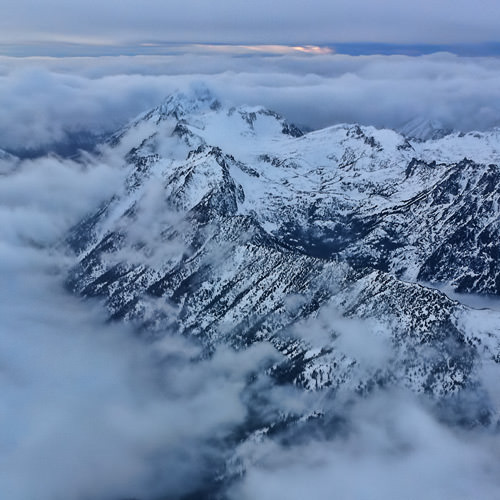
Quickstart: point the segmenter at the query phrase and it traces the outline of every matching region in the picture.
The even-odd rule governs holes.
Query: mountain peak
[[[203,84],[192,85],[188,92],[177,91],[166,97],[162,104],[156,110],[162,115],[169,116],[173,116],[178,119],[190,114],[204,110],[212,109],[213,111],[222,107],[220,102],[209,88]]]

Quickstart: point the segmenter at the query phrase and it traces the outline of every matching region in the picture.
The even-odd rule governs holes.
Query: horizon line
[[[157,40],[143,40],[129,43],[101,43],[62,41],[51,41],[8,43],[0,43],[0,56],[25,58],[32,57],[52,57],[56,58],[75,57],[124,56],[171,56],[192,53],[237,56],[267,55],[275,56],[296,54],[318,56],[339,54],[351,56],[390,55],[418,56],[444,52],[463,57],[500,57],[500,41],[469,43],[410,43],[388,42],[350,42],[296,43],[189,42],[176,42]]]

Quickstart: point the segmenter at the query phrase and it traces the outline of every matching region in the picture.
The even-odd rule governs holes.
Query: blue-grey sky
[[[160,42],[183,42],[266,44],[321,44],[364,42],[390,44],[436,45],[443,44],[473,44],[499,41],[498,22],[500,18],[500,3],[496,0],[439,0],[404,1],[400,0],[314,0],[306,2],[302,0],[255,0],[251,1],[231,0],[152,0],[141,2],[134,0],[49,0],[42,2],[31,0],[3,0],[0,22],[0,49],[6,52],[5,45],[27,45],[32,47],[40,43],[63,43],[101,47],[121,45],[140,46],[144,44]]]

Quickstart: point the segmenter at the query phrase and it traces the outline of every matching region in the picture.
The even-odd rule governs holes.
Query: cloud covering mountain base
[[[244,422],[247,410],[239,397],[247,377],[259,364],[275,357],[270,346],[263,345],[241,353],[222,350],[210,360],[191,362],[200,356],[199,347],[179,338],[167,337],[151,345],[140,340],[129,325],[108,324],[100,305],[82,301],[68,294],[63,285],[65,273],[73,261],[57,242],[75,221],[114,189],[121,178],[121,172],[100,164],[85,165],[46,158],[40,160],[23,162],[14,172],[1,178],[0,191],[0,266],[2,278],[0,286],[0,344],[0,384],[3,402],[0,412],[0,496],[13,500],[38,499],[128,498],[132,495],[147,499],[168,492],[173,498],[197,488],[203,481],[211,462],[216,463],[222,456],[220,442],[234,426]]]

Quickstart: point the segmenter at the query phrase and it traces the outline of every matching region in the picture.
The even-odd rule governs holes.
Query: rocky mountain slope
[[[278,385],[291,383],[305,391],[370,392],[374,387],[400,385],[443,402],[473,391],[478,402],[468,422],[495,422],[498,404],[482,385],[482,368],[496,370],[500,361],[500,311],[467,307],[434,288],[431,283],[450,284],[456,291],[500,296],[500,129],[482,133],[454,134],[427,141],[409,139],[393,131],[353,125],[340,125],[305,134],[275,113],[260,107],[225,107],[206,90],[190,95],[176,94],[114,135],[100,150],[101,159],[122,163],[125,178],[123,189],[73,229],[67,241],[80,258],[68,279],[68,286],[80,295],[104,299],[111,318],[134,322],[145,337],[155,339],[172,330],[200,342],[208,356],[222,344],[239,349],[268,340],[284,357],[267,369]]]

